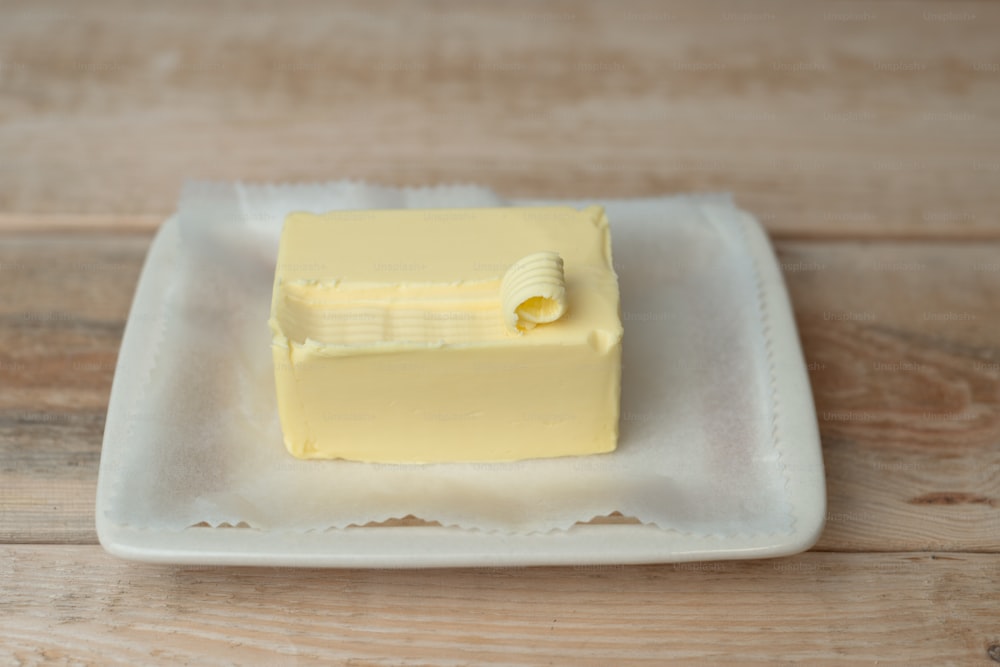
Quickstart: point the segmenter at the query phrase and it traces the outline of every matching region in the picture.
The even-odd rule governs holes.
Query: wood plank
[[[907,244],[847,242],[778,244],[779,261],[784,269],[813,386],[827,470],[829,515],[819,548],[866,550],[955,548],[996,551],[1000,546],[1000,244]]]
[[[1000,654],[994,603],[1000,591],[1000,555],[874,554],[810,554],[778,560],[625,567],[495,568],[449,570],[305,570],[154,566],[115,560],[94,546],[0,546],[0,613],[5,631],[0,656],[6,662],[158,662],[210,664],[338,663],[355,660],[362,664],[660,664],[668,660],[684,662],[738,660],[740,664],[814,663],[867,664],[981,664]]]
[[[152,234],[165,220],[164,216],[158,215],[68,214],[51,215],[6,213],[0,212],[0,234],[9,235],[16,233],[43,233],[48,234],[105,232],[126,233],[133,232],[146,235]],[[991,234],[990,230],[982,230],[986,234]]]
[[[818,548],[828,550],[1000,550],[1000,326],[1000,244],[781,242],[777,248],[791,294],[810,371],[823,440],[829,492],[828,522]],[[94,542],[93,502],[105,410],[121,333],[149,237],[106,234],[54,237],[18,233],[0,240],[0,273],[7,288],[0,306],[0,429],[0,542]]]
[[[611,197],[693,190],[731,190],[776,233],[801,235],[982,233],[1000,227],[1000,135],[993,129],[1000,109],[1000,5],[974,2],[846,3],[836,0],[800,4],[763,0],[735,7],[725,0],[695,3],[630,0],[624,3],[518,2],[470,5],[453,0],[414,5],[393,0],[337,3],[302,0],[281,5],[175,2],[170,9],[122,0],[38,3],[6,2],[0,32],[0,211],[56,216],[75,214],[167,214],[173,207],[183,179],[319,180],[352,177],[398,185],[474,180],[507,195]]]
[[[0,241],[0,389],[0,541],[31,542],[53,541],[94,542],[94,499],[105,413],[123,328],[150,237],[89,233],[55,237],[30,235],[5,236]]]
[[[58,408],[68,413],[84,410],[103,411],[114,370],[117,351],[141,266],[150,240],[149,236],[128,236],[105,234],[83,234],[54,237],[25,235],[0,239],[0,275],[3,279],[4,292],[0,307],[0,346],[4,384],[16,390],[0,394],[0,410],[20,409],[26,412],[25,420],[32,421],[34,412]]]

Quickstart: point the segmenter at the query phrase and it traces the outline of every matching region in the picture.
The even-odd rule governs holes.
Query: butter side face
[[[290,214],[283,229],[276,270],[270,321],[279,413],[287,450],[299,458],[331,458],[390,463],[500,461],[609,452],[617,447],[622,332],[617,278],[612,268],[609,227],[603,209],[554,207],[451,210],[410,210]]]

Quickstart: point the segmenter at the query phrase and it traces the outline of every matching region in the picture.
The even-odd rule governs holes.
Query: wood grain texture
[[[1000,658],[1000,333],[1000,4],[973,2],[732,2],[515,0],[502,3],[385,0],[177,3],[0,0],[0,664],[692,664],[997,664]],[[187,179],[324,180],[348,177],[400,185],[475,181],[510,196],[634,196],[676,191],[728,190],[761,219],[774,239],[793,303],[819,416],[829,496],[826,528],[815,551],[782,560],[618,567],[334,571],[154,566],[117,561],[95,545],[93,505],[107,400],[124,324],[149,240]]]
[[[510,196],[630,196],[692,190],[730,190],[775,233],[801,235],[997,235],[1000,231],[1000,134],[994,130],[1000,113],[1000,5],[964,2],[870,3],[754,1],[580,3],[540,2],[481,3],[380,1],[327,3],[303,0],[281,4],[173,2],[170,7],[119,0],[86,3],[6,1],[0,26],[0,212],[42,214],[33,224],[60,223],[77,214],[166,214],[185,179],[317,180],[352,177],[399,185],[474,180]]]
[[[1000,243],[785,242],[776,247],[790,290],[812,382],[823,441],[830,509],[819,549],[855,551],[921,550],[1000,551]],[[93,502],[105,410],[121,334],[148,241],[143,235],[98,233],[74,236],[18,233],[0,237],[0,274],[10,288],[0,306],[0,382],[11,389],[0,394],[0,542],[94,542]]]
[[[785,273],[812,382],[827,471],[829,514],[819,548],[863,550],[952,549],[996,551],[1000,546],[1000,243],[780,243],[777,252]]]
[[[994,602],[1000,593],[1000,555],[810,554],[772,561],[682,564],[661,566],[338,571],[150,566],[119,561],[90,546],[0,546],[0,612],[4,637],[0,650],[2,661],[236,664],[412,664],[647,664],[713,662],[737,658],[740,664],[838,663],[843,664],[988,664],[1000,641]]]
[[[150,237],[91,233],[56,237],[26,234],[0,237],[0,388],[0,541],[93,541],[96,477],[108,397],[124,325]]]

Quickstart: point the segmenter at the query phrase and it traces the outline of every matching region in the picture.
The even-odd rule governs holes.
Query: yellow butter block
[[[408,463],[502,461],[610,452],[617,447],[622,333],[617,276],[613,270],[608,222],[601,206],[580,210],[564,207],[334,212],[321,215],[294,212],[285,220],[276,268],[270,322],[279,414],[287,449],[299,458],[339,458],[367,462]]]

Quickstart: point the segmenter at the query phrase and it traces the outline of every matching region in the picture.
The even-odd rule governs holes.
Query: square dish
[[[190,418],[181,407],[142,391],[154,370],[144,363],[144,355],[158,335],[157,324],[168,296],[182,303],[187,296],[175,273],[184,266],[177,219],[164,223],[149,252],[125,332],[107,418],[97,498],[97,528],[102,545],[112,554],[139,560],[179,563],[351,567],[408,567],[639,563],[779,556],[805,550],[818,539],[825,513],[825,486],[816,419],[806,371],[781,275],[765,234],[751,217],[727,206],[674,207],[669,199],[607,202],[622,290],[625,329],[622,415],[623,447],[642,438],[667,441],[676,436],[663,430],[661,417],[712,429],[721,406],[739,432],[760,434],[759,450],[742,462],[730,456],[707,457],[703,466],[672,462],[683,482],[671,488],[665,476],[636,479],[636,484],[664,484],[649,496],[686,509],[671,526],[652,523],[578,523],[562,529],[523,531],[465,529],[454,525],[309,527],[286,513],[258,526],[169,525],[177,511],[169,499],[178,475],[165,452],[148,452],[161,470],[131,468],[136,448],[172,448],[175,442],[157,424]],[[747,353],[729,358],[724,368],[682,369],[683,350],[671,349],[659,336],[685,323],[670,323],[669,314],[682,302],[706,332],[735,327],[747,338],[736,346]],[[651,251],[659,248],[670,255],[668,276],[673,287],[639,284],[651,274],[645,269],[664,260]],[[749,304],[744,312],[708,307],[716,296],[704,292],[709,282],[735,303]],[[695,249],[685,247],[680,228],[710,230],[712,243]],[[732,491],[714,507],[696,492],[721,481]],[[138,472],[156,476],[160,500],[148,504],[146,486],[130,483]],[[735,342],[707,336],[700,354],[709,360]],[[682,414],[672,414],[670,407],[689,393],[702,397]],[[742,258],[734,264],[713,260],[713,247],[726,258]],[[767,486],[774,502],[760,505],[761,486]],[[741,442],[728,442],[721,452],[742,452]],[[600,483],[600,458],[587,471]],[[719,429],[710,438],[725,439],[735,431]],[[131,508],[147,505],[142,521]],[[698,220],[677,218],[700,210]],[[739,475],[755,465],[759,475]],[[699,393],[699,380],[711,389]],[[199,445],[211,449],[211,436]],[[733,212],[724,221],[717,211]],[[590,202],[565,202],[579,208]],[[254,433],[250,415],[246,432]],[[739,392],[753,386],[753,395]]]

